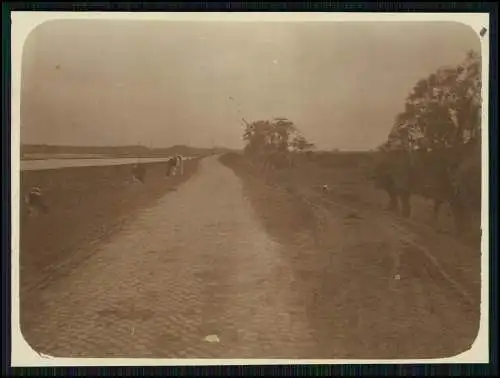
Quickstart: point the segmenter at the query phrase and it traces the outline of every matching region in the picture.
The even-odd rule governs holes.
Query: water
[[[40,160],[25,160],[20,162],[20,167],[22,171],[27,170],[38,170],[57,169],[69,167],[107,166],[114,165],[132,164],[139,162],[159,162],[168,161],[168,156],[163,158],[119,158],[111,159],[107,158],[93,159],[60,159],[56,158]],[[190,157],[185,157],[185,159],[190,159]]]

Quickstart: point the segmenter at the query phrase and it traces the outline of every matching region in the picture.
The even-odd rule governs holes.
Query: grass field
[[[319,329],[330,329],[344,340],[342,353],[345,358],[362,355],[368,358],[392,358],[397,355],[412,358],[444,357],[457,354],[469,348],[477,334],[479,319],[480,267],[481,254],[478,244],[469,245],[459,240],[452,234],[453,222],[448,214],[443,214],[438,227],[431,224],[432,202],[417,197],[413,199],[413,217],[408,220],[384,209],[388,199],[370,181],[370,158],[362,155],[340,155],[297,161],[295,168],[265,173],[241,154],[227,154],[220,158],[221,162],[234,171],[243,181],[245,194],[266,231],[282,245],[286,245],[289,260],[302,284],[295,289],[303,292],[311,322]],[[370,341],[362,335],[380,333],[379,343],[372,344],[377,337],[370,337]],[[460,325],[460,330],[446,326],[450,323]],[[402,278],[400,282],[390,279],[396,274]],[[442,335],[439,344],[435,340],[435,333]],[[330,189],[326,192],[321,189],[326,184]]]

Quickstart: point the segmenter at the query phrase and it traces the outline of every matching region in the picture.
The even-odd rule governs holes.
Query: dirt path
[[[175,192],[167,194],[155,206],[144,210],[117,235],[97,249],[94,255],[62,281],[45,289],[40,299],[43,305],[37,312],[37,321],[22,331],[34,350],[53,356],[67,356],[192,357],[299,357],[312,348],[312,336],[309,331],[304,308],[292,288],[293,275],[280,245],[270,239],[262,228],[248,201],[244,200],[241,181],[227,168],[212,157],[203,160],[198,174]],[[217,335],[219,342],[204,341],[207,335]]]

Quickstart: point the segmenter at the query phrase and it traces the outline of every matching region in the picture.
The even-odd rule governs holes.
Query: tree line
[[[462,62],[452,67],[443,67],[418,81],[407,97],[403,109],[396,117],[386,140],[378,149],[374,175],[378,187],[386,191],[389,197],[389,209],[400,211],[408,218],[411,214],[410,198],[414,195],[421,195],[434,201],[434,215],[436,220],[444,203],[450,206],[458,232],[463,232],[469,226],[468,221],[472,213],[480,210],[481,190],[481,56],[473,51],[469,51]],[[294,157],[315,148],[299,131],[294,123],[286,118],[276,118],[272,120],[260,120],[246,124],[243,138],[245,142],[245,154],[266,169],[294,166]]]
[[[293,158],[297,153],[301,153],[314,149],[314,144],[309,142],[300,132],[294,123],[286,118],[282,117],[271,120],[261,120],[249,123],[245,122],[246,126],[243,137],[245,144],[244,152],[252,159],[263,166],[263,169],[272,169],[289,167],[293,165]]]
[[[389,207],[396,210],[400,207],[405,216],[411,216],[410,197],[415,193],[434,200],[434,215],[436,219],[443,204],[450,205],[458,232],[467,231],[471,213],[480,211],[481,191],[481,61],[480,55],[473,51],[469,51],[461,63],[453,67],[443,67],[417,82],[406,99],[404,109],[395,117],[394,124],[385,142],[379,148],[381,160],[377,168],[378,185],[388,193],[390,198]]]

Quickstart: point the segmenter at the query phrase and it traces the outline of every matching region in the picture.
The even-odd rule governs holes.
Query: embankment
[[[42,189],[44,199],[49,209],[48,213],[29,217],[27,207],[22,201],[20,207],[20,270],[21,298],[32,292],[36,292],[47,283],[61,274],[66,274],[91,252],[94,244],[110,236],[139,209],[152,204],[170,190],[173,190],[191,177],[197,171],[199,159],[185,161],[185,175],[165,178],[165,163],[143,163],[146,167],[145,184],[132,181],[132,165],[125,165],[67,168],[50,170],[22,171],[20,181],[21,197],[35,184]]]
[[[452,237],[425,225],[425,213],[430,214],[431,204],[415,201],[416,213],[414,219],[406,220],[394,214],[382,210],[386,200],[382,193],[377,193],[369,179],[367,162],[355,156],[342,156],[326,166],[314,161],[298,161],[294,168],[264,172],[260,166],[237,154],[225,154],[219,160],[242,179],[246,197],[252,205],[266,231],[283,246],[297,283],[293,289],[302,293],[310,323],[325,354],[322,358],[426,358],[449,357],[468,350],[477,335],[479,324],[480,256],[478,248],[468,247]],[[321,190],[326,183],[328,190]]]

